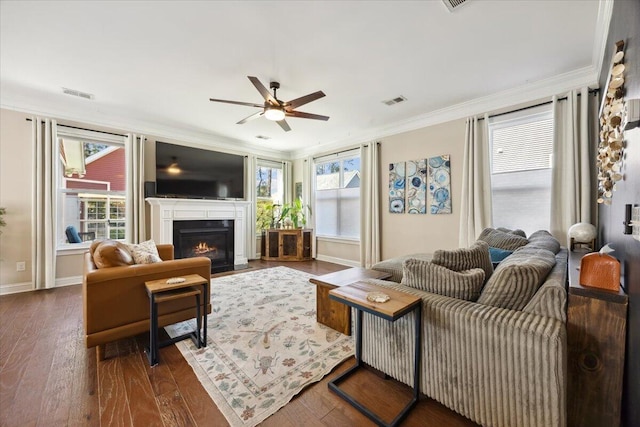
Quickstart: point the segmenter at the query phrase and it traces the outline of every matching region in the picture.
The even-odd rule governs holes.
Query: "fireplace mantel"
[[[249,238],[251,234],[248,222],[250,202],[244,201],[210,200],[167,198],[145,198],[151,209],[151,238],[157,243],[168,243],[173,244],[173,222],[184,220],[212,220],[216,219],[222,220],[227,219],[234,220],[234,266],[241,266],[248,263],[247,251]]]

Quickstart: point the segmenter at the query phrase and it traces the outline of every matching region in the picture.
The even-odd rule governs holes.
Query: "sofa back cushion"
[[[523,230],[519,229],[516,229],[514,230],[502,227],[497,227],[496,230],[502,231],[507,233],[512,234],[518,235],[522,237],[526,238],[526,234]]]
[[[104,240],[93,246],[92,244],[93,254],[93,262],[98,269],[130,265],[134,263],[132,255],[127,248],[126,244],[117,241],[109,240]]]
[[[548,231],[544,230],[540,230],[533,233],[529,238],[529,243],[526,247],[538,248],[547,249],[556,254],[560,251],[560,244]]]
[[[489,250],[489,245],[483,241],[477,241],[468,248],[461,248],[453,250],[436,250],[433,255],[432,262],[457,272],[479,268],[483,269],[485,274],[485,281],[489,279],[493,272],[493,266]]]
[[[519,235],[490,228],[485,228],[477,239],[479,240],[487,242],[490,247],[493,247],[513,251],[522,246],[524,246],[529,242],[526,238]]]
[[[567,271],[567,259],[568,253],[566,249],[562,249],[556,256],[556,264],[548,275],[544,282],[522,311],[525,312],[535,313],[546,317],[550,317],[566,322],[566,306],[567,294],[566,287]]]
[[[524,248],[515,252],[500,263],[486,284],[477,302],[486,305],[515,310],[522,310],[536,292],[556,263],[555,255],[546,249]]]
[[[471,301],[477,300],[484,283],[485,273],[483,269],[477,268],[461,271],[454,271],[443,266],[427,261],[415,259],[406,259],[403,264],[403,271],[402,284],[410,287],[445,296]]]
[[[398,283],[401,283],[403,276],[403,264],[406,259],[415,259],[427,261],[431,260],[433,255],[425,253],[414,253],[416,254],[405,255],[385,260],[377,263],[371,267],[374,270],[392,274],[387,280]]]

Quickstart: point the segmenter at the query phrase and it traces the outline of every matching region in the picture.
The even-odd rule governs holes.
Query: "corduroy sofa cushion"
[[[443,266],[428,261],[413,259],[408,259],[403,262],[403,276],[401,284],[418,289],[437,294],[454,298],[470,301],[477,301],[484,282],[485,273],[483,269],[477,268],[461,271],[454,271]]]
[[[489,246],[486,242],[478,240],[467,248],[461,248],[453,250],[436,250],[433,255],[432,262],[457,272],[479,268],[483,269],[485,274],[485,282],[493,274],[493,266],[489,250]]]
[[[403,262],[408,259],[415,259],[429,261],[432,259],[432,254],[422,253],[415,253],[417,254],[406,255],[393,258],[379,262],[371,267],[373,270],[385,272],[391,274],[391,277],[386,280],[398,283],[402,282],[403,274]]]
[[[519,229],[512,230],[504,227],[497,227],[496,230],[502,231],[507,233],[517,235],[526,238],[526,234],[523,230]]]
[[[515,252],[499,264],[492,276],[487,282],[477,302],[483,304],[513,310],[522,310],[532,298],[555,264],[555,256],[550,250],[534,248],[524,248]]]
[[[531,234],[529,238],[529,244],[525,247],[530,248],[540,248],[549,250],[555,254],[557,254],[560,250],[560,244],[548,231],[544,230],[540,230]]]
[[[514,251],[519,247],[527,245],[530,242],[525,238],[516,234],[509,233],[491,228],[485,228],[477,239],[487,242],[490,247],[500,248],[501,249]]]

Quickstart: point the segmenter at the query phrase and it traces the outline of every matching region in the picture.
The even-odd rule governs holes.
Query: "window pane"
[[[316,225],[316,232],[318,235],[333,236],[338,236],[338,190],[325,190],[316,192],[316,205],[315,209]]]
[[[316,166],[316,189],[318,190],[335,189],[340,188],[340,161],[333,161],[331,162],[321,163]]]
[[[343,179],[342,188],[360,188],[360,158],[345,159],[343,162]]]
[[[123,146],[115,144],[100,143],[69,138],[59,138],[61,177],[59,181],[60,206],[59,217],[62,231],[72,224],[80,233],[93,232],[96,239],[124,239],[126,227],[125,207],[126,179],[125,150]],[[66,243],[66,236],[61,232],[60,243]]]
[[[283,202],[284,194],[283,172],[281,168],[270,166],[258,165],[256,169],[256,192],[257,196],[256,205],[256,232],[259,234],[265,229],[271,228],[274,224],[272,208],[274,204],[280,204]]]

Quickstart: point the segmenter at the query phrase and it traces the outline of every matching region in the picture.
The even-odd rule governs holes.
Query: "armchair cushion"
[[[127,245],[135,263],[138,264],[148,264],[160,262],[162,261],[159,255],[155,242],[153,240],[149,240],[138,244],[129,244]]]
[[[470,301],[477,301],[484,283],[485,273],[483,269],[479,268],[475,268],[458,272],[432,262],[415,259],[409,259],[404,261],[403,266],[403,273],[402,284],[410,287],[445,296]]]
[[[92,246],[93,259],[94,263],[98,269],[122,266],[132,265],[134,261],[125,244],[111,240],[104,240]]]

